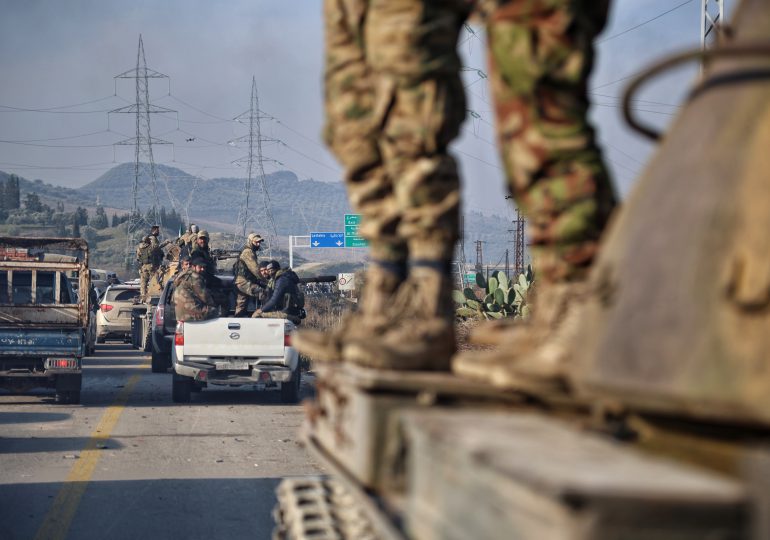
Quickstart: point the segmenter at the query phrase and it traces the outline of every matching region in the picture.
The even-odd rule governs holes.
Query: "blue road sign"
[[[339,248],[345,246],[345,236],[343,232],[310,232],[310,244],[312,248]]]

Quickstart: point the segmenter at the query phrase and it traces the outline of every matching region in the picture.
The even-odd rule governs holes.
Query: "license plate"
[[[227,362],[216,362],[216,370],[245,370],[249,369],[249,364],[245,361],[231,361]]]

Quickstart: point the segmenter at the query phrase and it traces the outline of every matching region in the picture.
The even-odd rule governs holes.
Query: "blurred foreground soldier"
[[[201,230],[196,235],[196,241],[191,253],[191,261],[196,255],[203,258],[205,262],[205,274],[207,278],[215,278],[217,267],[216,261],[211,254],[209,244],[209,233],[205,230]]]
[[[173,295],[177,320],[182,321],[196,321],[216,318],[219,314],[219,309],[211,294],[207,288],[205,282],[204,274],[206,266],[206,260],[199,255],[195,255],[189,260],[190,267],[175,279],[175,287]]]
[[[299,277],[291,268],[281,269],[278,261],[270,261],[265,267],[270,280],[268,285],[272,290],[271,296],[263,306],[254,312],[253,317],[258,318],[285,318],[298,325],[304,315],[304,298],[299,289]]]
[[[555,377],[566,361],[566,349],[548,345],[564,342],[602,233],[616,200],[587,116],[586,82],[593,62],[593,40],[605,24],[609,0],[486,0],[472,1],[404,0],[325,0],[327,141],[345,168],[351,207],[364,215],[360,233],[371,241],[372,259],[361,304],[362,323],[346,338],[301,332],[293,342],[300,351],[316,358],[324,356],[385,369],[448,369],[455,347],[449,266],[458,232],[459,186],[456,164],[446,149],[458,132],[466,110],[456,38],[472,9],[476,6],[487,27],[490,74],[500,148],[510,191],[530,225],[533,262],[538,278],[538,293],[530,329],[524,332],[505,323],[481,329],[475,340],[504,346],[485,355],[457,356],[453,367],[458,373],[504,386],[515,383],[524,375]],[[409,277],[401,281],[407,265]]]
[[[234,271],[235,277],[234,282],[237,293],[235,312],[235,317],[244,316],[246,312],[249,298],[258,298],[260,291],[266,289],[267,283],[261,277],[257,253],[261,248],[263,238],[259,235],[255,233],[250,233],[236,263]]]
[[[158,269],[163,259],[163,253],[158,238],[160,230],[159,225],[152,225],[150,234],[144,238],[137,248],[136,253],[140,267],[139,271],[140,277],[140,302],[145,304],[148,300],[148,286],[151,278],[156,275]]]

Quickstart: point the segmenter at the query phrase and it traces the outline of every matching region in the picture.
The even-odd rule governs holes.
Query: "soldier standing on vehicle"
[[[234,282],[237,293],[235,312],[235,317],[245,316],[249,298],[257,298],[261,290],[265,289],[267,284],[261,277],[259,273],[259,264],[257,254],[261,247],[263,240],[261,236],[255,233],[250,233],[235,265],[234,271],[235,277]]]
[[[487,27],[490,78],[497,119],[498,138],[510,192],[530,224],[533,264],[539,279],[530,332],[521,332],[507,324],[496,324],[477,333],[478,340],[502,345],[498,351],[457,357],[452,367],[462,375],[514,386],[522,376],[560,377],[568,360],[565,346],[589,269],[616,199],[588,118],[587,80],[593,63],[593,40],[605,25],[609,0],[550,0],[544,3],[521,0],[448,1],[428,0],[325,0],[327,142],[344,166],[352,208],[363,215],[361,234],[370,240],[372,262],[359,312],[346,328],[330,333],[298,332],[293,343],[303,353],[388,369],[448,369],[456,347],[449,267],[458,232],[460,194],[457,167],[448,149],[467,113],[456,41],[472,9],[477,7]]]
[[[209,235],[206,230],[202,230],[197,233],[195,243],[191,253],[191,258],[196,255],[197,255],[203,258],[205,262],[205,273],[207,278],[214,278],[217,270],[217,264],[210,251],[209,242]]]
[[[177,244],[180,249],[180,255],[185,253],[189,256],[194,248],[199,230],[198,226],[194,224],[190,224],[186,232],[180,236],[177,240]]]
[[[285,318],[298,325],[304,317],[304,297],[298,288],[299,278],[291,268],[281,269],[279,263],[273,259],[265,267],[270,280],[269,285],[272,290],[271,296],[263,306],[254,312],[253,317],[258,318]]]
[[[145,303],[149,300],[148,293],[149,282],[156,273],[163,259],[163,252],[158,239],[160,228],[158,225],[152,225],[150,235],[146,236],[137,248],[137,259],[140,264],[140,302]]]
[[[173,295],[176,316],[178,321],[195,321],[212,319],[219,316],[219,309],[206,285],[204,274],[206,270],[206,260],[198,254],[191,257],[189,269],[183,272],[176,278],[174,283],[175,287]]]

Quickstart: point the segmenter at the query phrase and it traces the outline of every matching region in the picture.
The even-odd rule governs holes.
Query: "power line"
[[[113,132],[110,130],[99,130],[101,131],[92,132],[83,134],[51,138],[35,139],[15,140],[6,142],[23,143],[42,142],[62,140],[72,139],[85,137],[99,134]]]
[[[29,108],[17,107],[6,105],[0,105],[0,108],[9,109],[13,111],[26,112],[37,112],[41,113],[50,112],[57,112],[58,109],[72,108],[89,104],[91,104],[107,100],[116,97],[123,99],[115,94],[109,96],[74,104],[42,108]],[[88,112],[107,112],[105,111],[85,111]],[[82,111],[73,111],[73,113],[78,113]],[[9,111],[0,111],[1,112],[11,112]],[[65,110],[60,112],[65,113]]]
[[[615,34],[595,41],[597,45],[616,38],[626,34],[650,23],[691,3],[694,0],[687,0],[674,7],[658,15]]]

